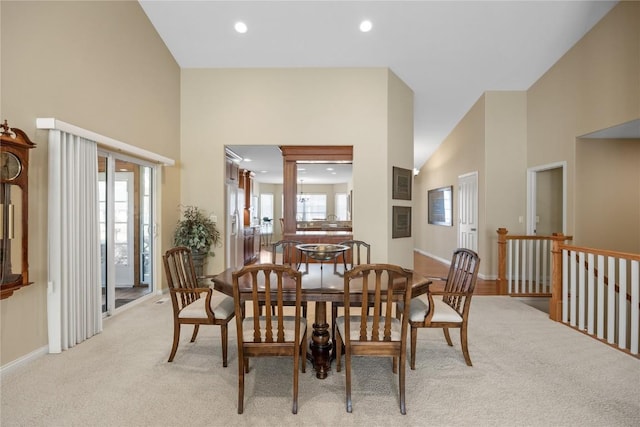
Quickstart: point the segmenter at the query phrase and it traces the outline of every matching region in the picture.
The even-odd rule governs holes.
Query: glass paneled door
[[[102,284],[102,313],[108,313],[153,291],[152,270],[152,251],[153,247],[152,212],[153,166],[133,159],[128,159],[109,153],[99,153],[99,188]]]

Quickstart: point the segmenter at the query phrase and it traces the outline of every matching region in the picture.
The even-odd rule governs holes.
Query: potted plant
[[[185,246],[191,248],[197,276],[202,276],[203,274],[206,257],[215,255],[211,249],[212,246],[218,246],[220,243],[220,233],[216,226],[216,223],[202,210],[195,206],[183,206],[182,213],[183,218],[178,221],[174,235],[174,246]]]

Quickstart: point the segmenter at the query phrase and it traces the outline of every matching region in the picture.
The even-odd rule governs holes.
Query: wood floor
[[[414,270],[423,275],[429,277],[439,277],[446,278],[449,270],[449,265],[443,263],[432,258],[423,255],[417,252],[414,252]],[[476,285],[474,293],[476,295],[498,295],[497,290],[497,282],[494,280],[486,280],[478,279]],[[434,281],[432,285],[433,289],[437,289],[439,281]]]

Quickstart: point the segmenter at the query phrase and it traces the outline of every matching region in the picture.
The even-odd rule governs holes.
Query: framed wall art
[[[392,206],[392,238],[396,238],[411,237],[411,207],[405,206]]]
[[[392,198],[399,200],[411,200],[412,186],[412,171],[410,170],[397,167],[393,166],[393,177]]]
[[[453,186],[447,186],[445,187],[437,188],[428,191],[428,223],[430,224],[448,226],[452,226],[452,202]]]

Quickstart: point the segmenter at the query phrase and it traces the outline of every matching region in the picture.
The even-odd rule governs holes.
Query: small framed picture
[[[405,206],[392,206],[392,238],[396,238],[411,237],[411,207]]]
[[[411,200],[412,188],[412,170],[400,168],[393,166],[393,177],[392,198],[399,200]]]

